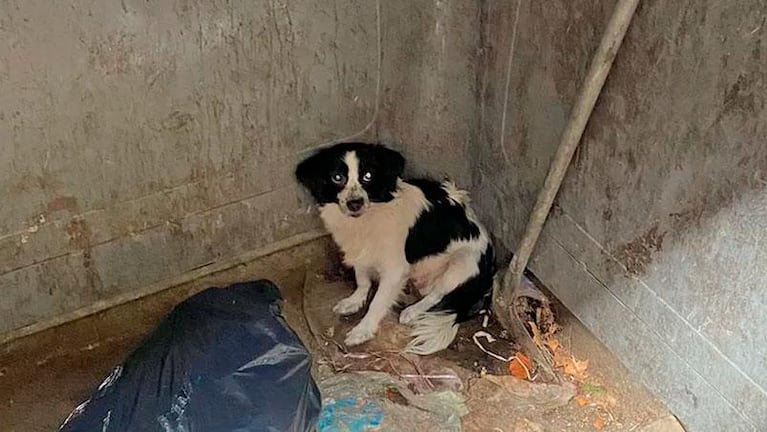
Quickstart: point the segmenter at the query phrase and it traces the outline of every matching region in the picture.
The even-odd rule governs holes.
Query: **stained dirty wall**
[[[767,59],[767,5],[759,0],[679,2],[647,0],[640,5],[532,259],[531,268],[582,321],[683,420],[690,431],[767,431],[767,249],[764,245],[767,228],[767,111],[765,107]],[[516,0],[507,4],[488,1],[483,10],[482,59],[479,143],[474,169],[475,201],[494,232],[512,249],[518,243],[562,130],[614,2],[567,1],[547,2]],[[507,68],[518,3],[519,11],[507,99]]]
[[[147,286],[160,286],[178,275],[318,228],[316,216],[306,213],[308,201],[292,179],[292,165],[310,149],[340,137],[379,138],[404,151],[416,164],[437,154],[442,157],[430,165],[437,173],[459,172],[469,182],[468,139],[474,128],[475,79],[478,14],[474,2],[368,1],[245,2],[197,1],[48,2],[29,0],[0,3],[0,140],[0,334],[66,314],[92,304],[107,304],[114,298]]]

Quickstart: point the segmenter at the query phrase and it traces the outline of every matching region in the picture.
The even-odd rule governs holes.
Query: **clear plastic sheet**
[[[459,432],[461,428],[461,417],[468,413],[462,396],[457,392],[446,390],[417,394],[410,390],[407,382],[382,372],[352,372],[333,376],[321,382],[323,397],[323,410],[318,427],[319,432],[361,432],[371,430],[378,430],[390,432]]]
[[[306,348],[280,315],[280,296],[278,288],[269,281],[261,280],[233,285],[223,289],[210,288],[180,303],[133,353],[107,377],[89,399],[76,408],[60,428],[61,432],[126,432],[131,431],[196,432],[272,431],[299,432],[314,430],[320,411],[320,395],[310,372],[311,358]]]

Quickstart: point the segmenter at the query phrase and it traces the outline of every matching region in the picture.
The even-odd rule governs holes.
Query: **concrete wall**
[[[305,211],[308,201],[291,179],[292,166],[307,150],[340,137],[378,138],[406,152],[413,170],[448,175],[473,188],[480,213],[511,249],[518,242],[570,108],[614,2],[584,1],[522,2],[517,22],[514,2],[380,1],[362,1],[249,2],[201,1],[47,2],[28,0],[0,4],[0,334],[154,286],[212,262],[220,262],[318,228],[317,219]],[[767,339],[765,247],[760,247],[767,225],[767,142],[764,82],[767,7],[760,0],[682,2],[642,1],[534,258],[532,268],[571,309],[696,431],[757,430],[767,428]],[[509,76],[507,69],[515,20],[518,24]]]
[[[435,155],[445,156],[432,165],[437,172],[461,172],[469,180],[468,138],[473,132],[474,85],[478,16],[474,1],[452,4],[402,0],[382,3],[379,16],[376,1],[235,2],[223,1],[100,1],[54,2],[29,0],[3,2],[0,6],[0,262],[0,334],[54,318],[163,282],[212,262],[219,262],[319,227],[316,218],[306,212],[308,201],[292,180],[293,165],[309,148],[362,131],[361,137],[383,139],[404,150],[417,163]],[[379,35],[382,54],[379,74]]]
[[[767,431],[767,247],[767,110],[765,106],[767,62],[767,5],[760,0],[679,2],[652,0],[642,1],[584,137],[533,258],[531,268],[578,317],[680,416],[690,431]],[[474,168],[475,200],[494,231],[512,248],[517,245],[573,102],[614,2],[571,1],[539,2],[522,0],[508,94],[505,100],[507,63],[517,2],[488,2],[484,10],[483,50],[478,154]]]

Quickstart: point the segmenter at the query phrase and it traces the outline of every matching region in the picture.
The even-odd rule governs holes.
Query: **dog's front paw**
[[[402,324],[408,324],[412,322],[416,317],[422,313],[414,304],[402,310],[399,316],[399,322]]]
[[[333,308],[333,312],[339,315],[349,315],[353,314],[357,312],[364,306],[365,298],[360,297],[356,297],[353,295],[339,301]]]
[[[347,334],[345,341],[345,345],[350,346],[356,346],[371,340],[374,336],[376,329],[363,322],[361,322],[350,331]]]

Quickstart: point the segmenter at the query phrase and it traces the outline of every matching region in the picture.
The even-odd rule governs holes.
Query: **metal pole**
[[[597,51],[592,60],[587,76],[571,112],[569,120],[562,134],[560,144],[552,161],[543,187],[539,194],[521,242],[509,266],[509,270],[504,278],[502,292],[504,296],[518,292],[522,275],[532,253],[574,153],[578,145],[602,88],[605,82],[636,8],[640,0],[619,0],[613,12]]]

